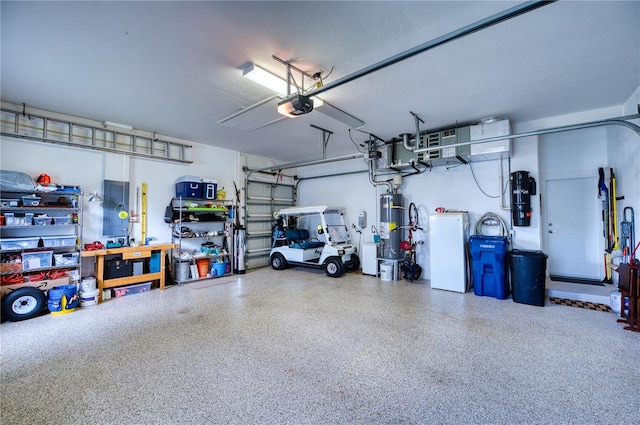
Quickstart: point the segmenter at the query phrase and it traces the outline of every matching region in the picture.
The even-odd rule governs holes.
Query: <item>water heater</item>
[[[518,171],[510,174],[511,190],[511,208],[513,224],[515,226],[530,226],[531,210],[531,195],[536,195],[536,185],[535,180],[531,177],[527,171]]]
[[[384,194],[380,196],[380,226],[379,230],[380,242],[380,254],[381,258],[392,259],[400,259],[404,258],[404,252],[400,248],[400,243],[402,239],[402,231],[400,228],[403,224],[404,211],[402,207],[402,194]]]

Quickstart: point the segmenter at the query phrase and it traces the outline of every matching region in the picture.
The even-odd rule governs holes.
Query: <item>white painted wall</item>
[[[599,237],[595,240],[589,241],[594,244],[591,249],[585,251],[591,253],[577,262],[572,256],[576,254],[549,252],[549,231],[554,229],[547,227],[548,221],[544,217],[560,205],[551,205],[547,202],[550,198],[544,194],[547,189],[547,181],[554,181],[558,179],[593,178],[597,180],[599,167],[608,167],[607,152],[607,130],[604,126],[594,128],[547,134],[540,136],[540,172],[541,180],[538,188],[542,194],[543,219],[541,221],[542,250],[548,254],[556,256],[553,261],[557,264],[569,261],[577,267],[589,263],[589,270],[597,270],[602,268],[602,253],[605,247],[604,237]],[[597,234],[602,235],[602,222],[600,213],[595,217],[585,218],[587,214],[580,211],[573,211],[587,221],[587,229],[597,229]],[[594,182],[592,193],[593,208],[601,209],[598,199],[598,190]],[[562,205],[561,208],[573,208],[573,205]],[[577,228],[573,231],[582,231],[585,235],[584,229]],[[580,276],[579,270],[575,270],[575,275]],[[604,271],[598,278],[604,278]],[[561,253],[566,257],[558,257]],[[596,231],[592,230],[589,235]]]
[[[135,208],[136,188],[141,186],[142,182],[147,182],[147,236],[155,238],[159,241],[171,242],[170,228],[163,221],[165,208],[175,193],[175,180],[182,175],[194,175],[206,178],[212,178],[218,180],[218,188],[224,188],[228,191],[227,198],[233,195],[233,181],[238,179],[239,169],[239,154],[231,150],[216,148],[201,144],[193,143],[193,147],[187,151],[187,159],[193,160],[193,164],[185,165],[144,159],[117,154],[61,146],[4,137],[0,141],[0,169],[20,171],[35,177],[42,173],[49,174],[53,183],[81,186],[85,194],[94,191],[102,192],[102,181],[106,179],[130,181],[130,209]],[[107,238],[102,235],[102,207],[97,203],[84,202],[83,244],[98,240],[105,242]],[[140,241],[141,233],[140,222],[132,224],[131,237]]]
[[[624,196],[624,200],[618,202],[618,222],[621,221],[623,207],[630,207],[634,209],[635,217],[635,243],[637,244],[640,238],[640,135],[625,127],[611,126],[607,128],[607,148],[610,165],[616,170],[617,192],[618,197]],[[623,115],[631,115],[638,114],[638,104],[640,104],[640,87],[638,87],[623,106]],[[640,119],[635,119],[630,122],[640,125]]]
[[[162,241],[170,241],[170,230],[163,220],[165,208],[173,194],[175,178],[186,174],[217,179],[220,186],[228,190],[228,198],[232,196],[234,180],[242,189],[244,176],[242,167],[257,168],[273,165],[271,160],[195,143],[187,154],[194,164],[181,165],[89,150],[52,145],[20,139],[2,138],[0,142],[0,169],[25,172],[34,177],[42,173],[48,173],[54,182],[71,185],[80,185],[86,193],[96,190],[100,192],[104,178],[130,181],[130,207],[135,207],[136,188],[144,182],[148,183],[148,235]],[[532,198],[533,214],[530,227],[516,227],[513,248],[543,249],[540,221],[541,207],[539,193],[545,173],[557,173],[566,170],[590,169],[601,162],[597,158],[606,155],[619,174],[619,191],[640,217],[640,143],[636,133],[621,128],[593,129],[513,140],[512,160],[502,163],[505,185],[510,171],[528,170],[538,183],[538,194]],[[500,163],[495,161],[473,163],[476,182],[467,164],[452,168],[438,167],[424,173],[406,178],[400,189],[408,204],[413,201],[419,208],[420,223],[425,229],[415,237],[426,241],[418,250],[418,261],[425,271],[422,277],[429,278],[428,251],[428,215],[438,207],[470,211],[472,229],[479,217],[488,212],[498,213],[509,224],[509,212],[501,209],[500,198],[489,198],[480,191],[479,186],[489,195],[498,196],[502,188],[500,182]],[[346,206],[348,213],[348,224],[357,223],[358,211],[367,211],[368,225],[363,233],[363,241],[371,241],[371,225],[378,225],[379,194],[386,191],[386,186],[375,187],[370,184],[367,173],[352,173],[366,168],[364,161],[359,159],[288,170],[284,173],[302,176],[299,187],[299,205],[326,204]],[[640,96],[638,88],[623,107],[610,108],[526,123],[512,123],[513,133],[590,121],[635,113]],[[101,234],[101,208],[96,204],[85,203],[83,243],[105,239]],[[350,174],[314,179],[304,178],[339,172]],[[132,237],[140,239],[140,224],[133,224]],[[352,240],[357,243],[359,235],[351,228]],[[605,152],[598,140],[607,139]],[[636,242],[640,239],[636,228]],[[504,200],[508,205],[508,193]]]
[[[488,212],[497,213],[509,224],[509,212],[501,209],[501,195],[509,176],[509,160],[503,160],[503,183],[500,182],[500,161],[495,160],[451,167],[436,167],[421,174],[406,177],[399,191],[404,196],[406,208],[412,201],[418,208],[420,225],[425,230],[414,233],[414,240],[423,240],[424,244],[417,247],[417,261],[424,269],[423,278],[430,278],[428,237],[429,214],[434,213],[437,207],[443,207],[447,209],[469,211],[472,230],[480,217]],[[379,211],[379,195],[387,191],[387,185],[379,186],[377,191],[369,182],[367,173],[357,174],[302,181],[299,193],[300,205],[321,204],[335,204],[347,207],[350,223],[357,223],[357,213],[362,210],[367,212],[369,227],[372,223],[377,226]],[[516,154],[511,161],[511,171],[521,170],[528,171],[537,180],[537,146],[528,139],[514,140],[513,145]],[[539,203],[535,195],[532,200],[533,215],[530,227],[517,228],[514,246],[524,249],[532,249],[540,246],[539,218]],[[323,166],[325,172],[341,170],[345,172],[364,168],[362,160],[352,162],[331,164],[333,169]],[[299,175],[303,176],[320,174],[317,166],[299,169]],[[367,231],[363,239],[367,242],[371,240],[371,232]],[[352,240],[357,241],[357,234],[352,230]],[[508,205],[508,193],[505,193],[504,203]],[[405,221],[409,220],[405,213]]]
[[[540,194],[545,175],[591,169],[601,166],[613,166],[626,176],[624,183],[620,183],[620,189],[639,199],[640,161],[638,151],[640,144],[636,135],[625,129],[624,144],[618,144],[622,152],[616,153],[611,152],[611,130],[600,127],[590,129],[513,139],[511,162],[504,161],[502,165],[505,185],[510,172],[522,170],[530,173],[537,183],[538,192],[532,199],[533,214],[530,227],[514,227],[513,248],[535,250],[544,248],[541,220],[542,208]],[[420,224],[426,230],[417,233],[416,237],[425,241],[424,245],[418,247],[418,262],[424,269],[423,278],[429,279],[428,216],[437,207],[469,211],[471,220],[472,232],[478,219],[487,212],[499,214],[509,225],[510,212],[502,209],[500,199],[485,196],[479,187],[490,196],[497,196],[501,193],[499,160],[473,163],[474,181],[470,166],[438,167],[424,173],[406,178],[399,191],[405,196],[405,207],[412,201],[418,206]],[[357,212],[363,210],[367,212],[369,225],[377,223],[379,194],[387,190],[385,185],[376,190],[369,182],[367,173],[363,173],[301,181],[299,195],[299,205],[324,204],[340,205],[347,208],[350,223],[357,223]],[[593,111],[589,111],[527,123],[512,123],[512,133],[522,132],[600,120],[623,115],[621,106]],[[365,169],[362,159],[297,169],[301,177]],[[637,90],[627,103],[628,114],[633,113],[639,95]],[[607,157],[615,154],[619,159],[607,165]],[[370,242],[372,234],[368,231],[363,239]],[[352,240],[358,241],[358,235],[351,229]],[[505,192],[504,203],[508,206],[509,194]]]

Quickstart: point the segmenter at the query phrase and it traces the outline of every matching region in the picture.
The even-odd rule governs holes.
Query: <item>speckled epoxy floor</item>
[[[614,314],[550,304],[537,307],[496,299],[429,289],[428,283],[384,282],[374,277],[350,274],[334,280],[317,271],[299,268],[278,272],[265,268],[241,276],[201,282],[115,299],[59,317],[47,315],[22,322],[1,324],[1,424],[250,424],[547,423],[635,423],[640,414],[638,395],[640,384],[640,334],[624,331]]]

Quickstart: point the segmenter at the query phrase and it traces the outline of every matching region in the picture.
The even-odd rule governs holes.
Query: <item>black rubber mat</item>
[[[581,301],[566,299],[561,298],[549,297],[549,302],[556,304],[581,308],[599,311],[608,312],[614,312],[608,305],[596,303]]]

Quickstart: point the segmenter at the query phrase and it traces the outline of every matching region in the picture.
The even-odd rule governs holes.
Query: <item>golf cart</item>
[[[339,277],[346,271],[351,271],[359,268],[360,262],[357,252],[357,247],[351,243],[344,216],[346,210],[342,207],[324,206],[307,206],[305,207],[292,207],[283,209],[278,212],[273,226],[273,246],[270,252],[270,263],[274,270],[281,270],[290,265],[297,265],[324,269],[327,275],[331,277]]]

